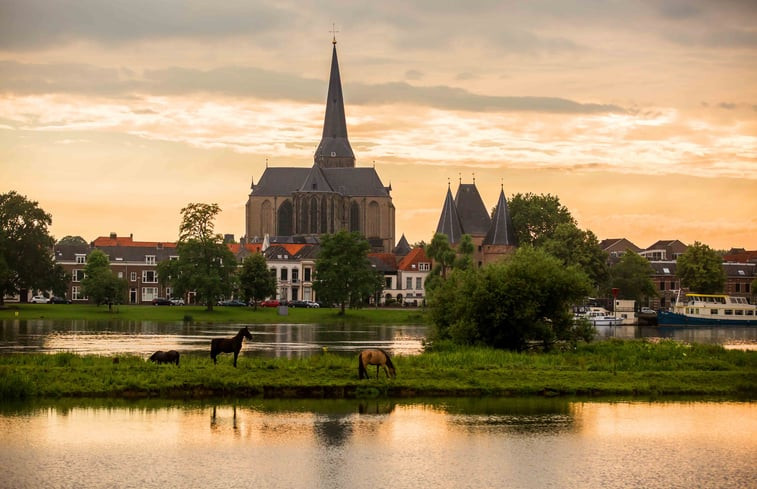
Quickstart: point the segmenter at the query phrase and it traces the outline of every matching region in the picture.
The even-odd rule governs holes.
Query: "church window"
[[[320,220],[320,233],[329,233],[328,227],[328,223],[329,219],[328,220],[327,205],[327,199],[323,198],[321,201]]]
[[[293,233],[293,208],[290,200],[286,200],[279,206],[278,213],[277,234],[281,236],[291,236]]]
[[[360,208],[357,202],[352,202],[350,209],[350,226],[349,230],[352,232],[360,232]]]
[[[309,208],[309,204],[308,199],[304,198],[301,201],[300,220],[300,224],[298,229],[298,233],[307,233],[309,230],[308,226]]]
[[[310,234],[316,234],[319,232],[318,227],[318,202],[315,196],[311,198],[310,205]]]
[[[366,225],[366,235],[369,237],[377,237],[381,234],[379,233],[380,213],[379,204],[375,201],[371,201],[368,207],[368,213]]]
[[[263,235],[273,233],[273,214],[272,205],[269,200],[265,200],[261,205],[260,228]]]

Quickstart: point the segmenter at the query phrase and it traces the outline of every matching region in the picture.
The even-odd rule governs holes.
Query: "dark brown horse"
[[[170,363],[174,363],[179,367],[180,354],[174,350],[168,351],[157,351],[150,356],[149,360],[158,363],[156,364]]]
[[[243,339],[252,340],[252,336],[247,327],[245,327],[240,329],[236,336],[232,338],[214,338],[211,342],[211,351],[210,355],[213,360],[214,364],[218,364],[216,358],[219,353],[233,353],[234,357],[233,366],[237,367],[237,358],[242,346]]]
[[[396,373],[395,368],[387,352],[381,349],[369,349],[361,351],[358,356],[359,362],[358,368],[359,374],[359,379],[369,378],[369,375],[366,366],[371,365],[376,365],[376,377],[379,378],[379,368],[383,368],[388,378],[396,378]]]

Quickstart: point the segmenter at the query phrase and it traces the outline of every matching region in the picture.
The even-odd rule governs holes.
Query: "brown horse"
[[[163,352],[165,351],[157,351],[150,356],[149,360],[158,363],[156,364],[170,363],[174,363],[179,367],[179,362],[180,356],[178,352],[174,350]]]
[[[252,336],[247,327],[245,327],[240,329],[236,336],[232,338],[214,338],[211,342],[211,350],[210,354],[214,364],[218,364],[216,358],[219,353],[233,353],[234,355],[233,366],[237,367],[237,358],[242,346],[243,339],[252,340]]]
[[[359,374],[359,379],[368,378],[370,377],[366,368],[367,365],[376,365],[376,377],[379,378],[379,368],[383,368],[388,378],[396,378],[396,373],[395,368],[387,352],[381,349],[368,349],[360,352],[358,356],[359,362],[358,368]]]

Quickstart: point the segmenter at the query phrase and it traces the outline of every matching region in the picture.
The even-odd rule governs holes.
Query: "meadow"
[[[137,356],[113,357],[69,354],[0,354],[0,400],[43,398],[156,398],[179,399],[228,398],[344,398],[460,396],[580,396],[636,398],[673,398],[684,397],[753,400],[757,398],[757,356],[756,352],[728,350],[716,345],[684,344],[675,341],[613,340],[580,345],[575,348],[547,353],[526,353],[439,344],[420,355],[394,357],[397,379],[387,379],[383,373],[376,379],[374,366],[368,369],[375,378],[359,381],[356,358],[325,352],[303,359],[240,357],[237,368],[232,367],[231,355],[221,355],[217,366],[205,355],[183,355],[179,367],[169,364],[157,365]]]

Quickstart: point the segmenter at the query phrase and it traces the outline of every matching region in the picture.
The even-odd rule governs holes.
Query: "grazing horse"
[[[252,340],[252,336],[247,327],[245,327],[240,329],[236,336],[232,338],[214,338],[211,342],[211,351],[210,355],[213,360],[214,364],[218,364],[216,358],[219,353],[233,353],[234,357],[233,366],[237,367],[237,358],[242,346],[243,339]]]
[[[179,365],[180,354],[176,350],[165,351],[158,351],[152,354],[149,360],[158,363],[156,364],[171,363],[175,363],[178,367]]]
[[[379,378],[379,368],[382,367],[388,378],[396,378],[396,372],[393,364],[387,352],[381,349],[369,349],[361,351],[358,356],[359,362],[358,368],[359,374],[359,379],[368,378],[370,377],[366,368],[367,365],[376,365],[376,377]]]

